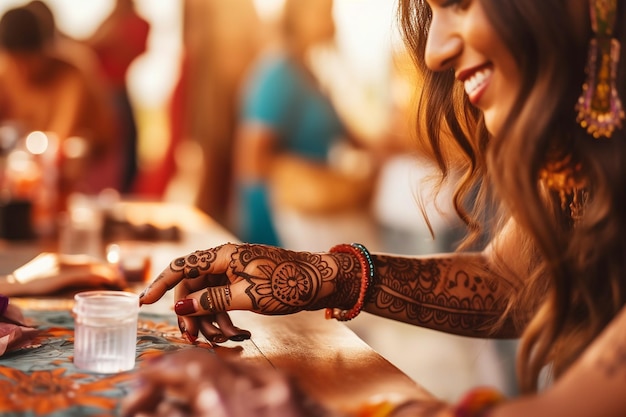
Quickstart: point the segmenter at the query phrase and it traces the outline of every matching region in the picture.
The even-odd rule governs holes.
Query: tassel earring
[[[620,43],[614,36],[614,32],[617,10],[617,0],[590,0],[590,14],[592,29],[595,36],[590,40],[588,59],[586,69],[586,81],[583,85],[583,91],[576,105],[577,121],[587,132],[595,138],[605,137],[610,139],[615,129],[622,128],[622,121],[625,117],[624,110],[616,88],[617,69],[620,57]]]

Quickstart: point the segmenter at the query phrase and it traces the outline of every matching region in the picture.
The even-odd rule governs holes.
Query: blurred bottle
[[[67,203],[67,210],[59,214],[59,253],[65,256],[87,256],[99,259],[104,259],[104,252],[102,240],[103,216],[97,197],[78,193],[75,193],[69,196]]]
[[[2,208],[2,216],[0,236],[12,240],[32,239],[36,237],[49,237],[55,233],[57,198],[57,169],[58,139],[53,135],[38,131],[22,134],[17,125],[5,124],[0,132],[1,161],[0,170],[0,204]]]

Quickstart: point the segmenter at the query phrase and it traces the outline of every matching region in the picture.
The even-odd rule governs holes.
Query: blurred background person
[[[108,85],[112,92],[120,124],[120,134],[122,145],[123,165],[121,187],[123,193],[131,192],[138,172],[138,131],[135,113],[127,86],[127,74],[132,63],[147,50],[147,43],[151,24],[137,13],[133,0],[117,0],[112,11],[90,37],[86,40],[86,44],[93,50],[97,58]]]
[[[245,73],[255,58],[264,39],[261,23],[253,0],[186,0],[181,2],[182,14],[181,49],[180,58],[177,62],[175,83],[166,107],[169,140],[163,156],[157,163],[143,166],[135,188],[138,193],[168,200],[183,201],[194,205],[223,225],[228,224],[231,187],[233,138],[237,123],[237,97]]]
[[[122,161],[121,141],[118,134],[120,130],[119,118],[116,117],[114,98],[108,85],[108,81],[101,70],[97,57],[92,49],[79,40],[67,35],[58,28],[55,16],[48,4],[41,0],[33,0],[24,6],[36,15],[38,19],[48,54],[55,56],[69,63],[81,71],[89,89],[89,105],[93,115],[99,115],[104,129],[104,123],[111,124],[109,138],[108,151],[106,157],[99,161],[98,166],[93,168],[85,179],[85,184],[79,191],[90,193],[95,193],[107,188],[112,188],[119,191],[122,185],[122,177],[121,173]]]
[[[53,11],[47,3],[41,0],[32,0],[24,6],[35,14],[38,19],[42,33],[50,53],[54,54],[78,67],[87,77],[93,77],[93,87],[103,89],[102,83],[106,82],[101,72],[97,58],[93,50],[83,42],[68,35],[58,28],[56,18]]]
[[[341,118],[316,76],[311,64],[312,53],[318,48],[333,43],[335,34],[332,0],[285,0],[278,29],[278,40],[262,53],[251,69],[242,92],[239,126],[235,137],[234,160],[234,230],[239,238],[247,242],[279,245],[295,249],[304,242],[310,247],[324,247],[339,233],[346,237],[361,235],[359,240],[375,245],[374,238],[369,232],[373,230],[373,222],[365,221],[354,227],[361,212],[368,212],[373,171],[368,168],[368,160],[359,159],[359,170],[355,172],[344,164],[344,158],[333,158],[340,143],[358,143]],[[336,228],[347,228],[346,234]],[[341,161],[332,166],[333,159]]]
[[[89,82],[81,71],[70,63],[49,52],[39,21],[35,14],[26,7],[7,10],[0,19],[0,122],[13,124],[18,127],[20,140],[25,140],[28,133],[38,131],[46,133],[49,139],[39,139],[40,148],[30,153],[31,158],[37,152],[54,153],[55,171],[41,173],[41,180],[52,184],[39,188],[34,198],[42,204],[53,205],[52,200],[59,202],[56,207],[48,207],[54,211],[63,209],[66,196],[75,191],[95,191],[89,181],[95,176],[101,180],[109,173],[99,170],[109,154],[115,135],[115,124],[98,103]]]
[[[184,106],[182,110],[183,126],[182,135],[200,146],[203,163],[195,205],[222,224],[228,225],[231,190],[234,138],[237,126],[237,98],[247,70],[254,61],[263,42],[261,23],[253,0],[185,0],[184,5],[184,16],[185,22],[183,30],[185,53],[183,80],[186,86],[183,94]]]

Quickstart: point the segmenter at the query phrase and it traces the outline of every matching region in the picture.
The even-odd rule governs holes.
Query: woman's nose
[[[428,68],[434,71],[442,71],[453,67],[455,61],[461,53],[463,45],[462,39],[458,33],[454,31],[454,24],[444,17],[437,17],[434,15],[430,25],[425,52],[425,62]]]

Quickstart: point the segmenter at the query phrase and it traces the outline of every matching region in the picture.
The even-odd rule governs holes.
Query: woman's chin
[[[488,131],[492,135],[496,135],[499,133],[502,122],[502,118],[497,116],[495,110],[489,110],[484,112],[483,113],[485,126]]]

